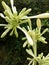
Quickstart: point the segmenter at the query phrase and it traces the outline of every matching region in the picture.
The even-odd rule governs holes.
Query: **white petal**
[[[2,18],[6,18],[5,17],[1,12],[0,15]]]
[[[16,6],[15,8],[13,0],[10,0],[12,9],[13,13],[17,12],[16,10]]]
[[[49,18],[49,13],[44,13],[42,14],[36,15],[36,18]]]
[[[17,15],[17,11],[15,5],[13,8],[13,13],[16,13]]]
[[[24,32],[25,35],[27,39],[29,44],[32,46],[33,46],[33,41],[31,37],[29,36],[27,32],[20,27],[16,27],[19,29]]]
[[[12,9],[13,10],[14,10],[13,5],[14,4],[13,0],[10,0],[11,5]]]
[[[16,12],[16,7],[14,5],[14,12]]]
[[[13,7],[13,3],[14,5],[13,0],[10,0],[11,6],[12,7]]]
[[[0,26],[6,26],[8,24],[0,24]]]
[[[49,13],[44,13],[42,14],[36,15],[36,18],[49,18]]]

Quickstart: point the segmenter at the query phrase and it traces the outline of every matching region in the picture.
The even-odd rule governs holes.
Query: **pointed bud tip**
[[[30,8],[29,10],[31,11],[33,9]]]
[[[0,37],[3,38],[5,37],[1,35]]]
[[[4,7],[5,2],[3,1],[1,2]]]

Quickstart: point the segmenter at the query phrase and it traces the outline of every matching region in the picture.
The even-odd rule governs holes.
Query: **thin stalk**
[[[37,57],[37,41],[34,41],[33,49],[35,57]],[[37,63],[38,62],[34,61],[34,65],[37,65]]]

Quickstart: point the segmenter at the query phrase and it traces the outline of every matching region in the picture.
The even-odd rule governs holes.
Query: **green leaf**
[[[48,31],[48,28],[47,28],[42,32],[41,36],[42,35]]]
[[[43,43],[47,44],[48,43],[44,40],[47,39],[41,36],[38,40],[42,42]]]
[[[13,29],[10,34],[11,37],[13,34]]]
[[[14,32],[16,36],[17,37],[18,37],[18,33],[16,27],[14,31]]]
[[[12,28],[9,28],[7,29],[2,33],[1,38],[4,38],[11,29]]]
[[[25,41],[23,45],[23,47],[26,47],[27,43],[27,41]]]
[[[22,40],[26,40],[26,37],[23,37]]]
[[[33,57],[34,57],[33,51],[30,49],[26,49],[26,52]]]

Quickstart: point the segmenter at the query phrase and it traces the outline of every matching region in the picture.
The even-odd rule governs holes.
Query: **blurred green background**
[[[0,37],[0,65],[27,65],[28,63],[27,59],[25,59],[29,56],[28,55],[25,50],[25,49],[27,49],[22,47],[24,40],[23,42],[21,38],[25,35],[19,30],[18,29],[19,35],[18,39],[17,37],[16,39],[15,35],[11,36],[10,37],[8,32],[7,36],[2,39]],[[29,8],[33,9],[32,10],[29,15],[34,15],[46,12],[49,12],[49,0],[14,0],[14,4],[16,7],[18,12],[20,12],[22,8],[26,7],[27,9]],[[44,52],[44,55],[48,55],[46,54],[49,53],[49,31],[42,36],[45,36],[48,43],[47,45],[41,44],[41,42],[38,42],[38,48],[37,46],[38,50],[38,53]],[[49,19],[43,19],[42,22],[44,25],[42,28],[43,31],[46,27],[49,27]],[[0,11],[2,14],[4,10],[1,4],[2,0],[0,0]],[[32,27],[35,28],[36,26],[34,18],[32,21]],[[0,23],[6,23],[6,21],[0,17]],[[2,27],[0,27],[0,36],[4,30],[4,28]],[[8,4],[11,8],[10,4],[10,0],[3,0]],[[27,26],[25,24],[22,26]],[[19,33],[19,31],[20,31],[20,32]]]

